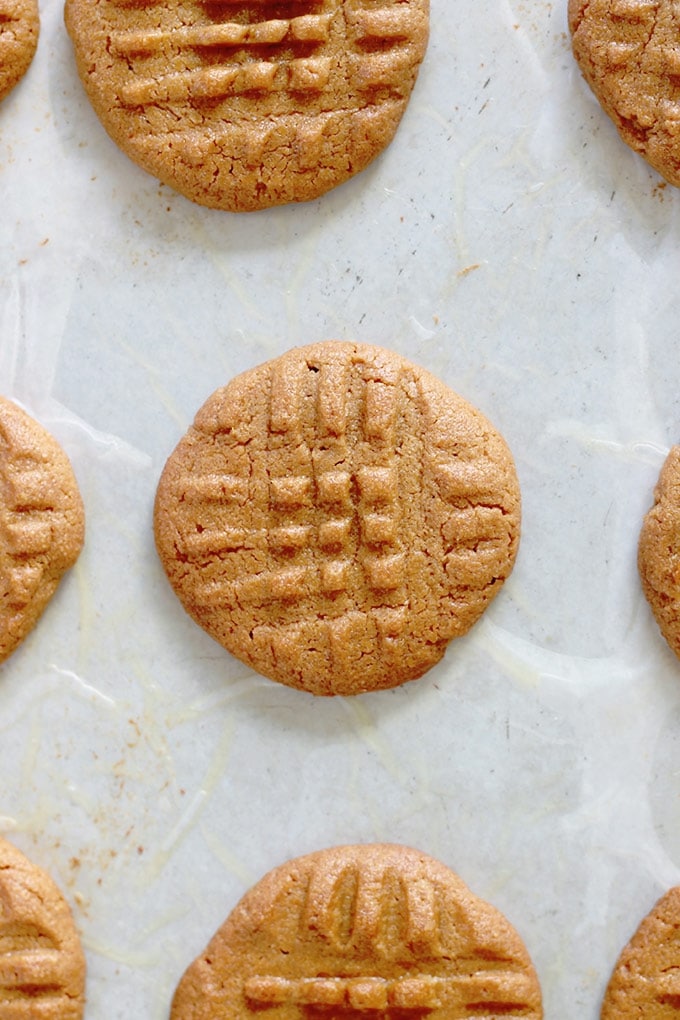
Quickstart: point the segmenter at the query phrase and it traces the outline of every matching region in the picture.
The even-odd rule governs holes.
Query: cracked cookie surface
[[[54,438],[36,421],[15,404],[0,396],[0,662],[7,658],[34,627],[56,589],[63,575],[76,561],[84,540],[84,509],[74,474],[67,456]]]
[[[39,12],[37,0],[0,0],[0,101],[4,98],[25,74],[33,58],[37,46],[39,31]]]
[[[0,838],[0,1020],[81,1020],[84,1008],[85,962],[79,938],[69,907],[49,875],[30,861],[7,840]]]
[[[146,170],[199,204],[237,212],[315,198],[362,170],[390,142],[407,104],[427,45],[430,0],[230,0],[213,4],[197,0],[149,0],[139,5],[123,0],[66,0],[65,14],[81,80],[104,127],[123,151]]]
[[[639,154],[670,183],[680,186],[680,20],[674,0],[569,0],[568,13],[574,55],[586,80],[605,111],[613,121],[624,141]]]
[[[403,1020],[471,1020],[475,1017],[499,1016],[541,1020],[541,991],[531,960],[517,932],[494,907],[474,896],[457,875],[440,862],[416,850],[390,843],[330,848],[297,858],[273,870],[248,892],[182,978],[173,1001],[171,1020],[299,1020],[300,1016],[344,1018],[394,1017]]]
[[[467,632],[496,594],[511,571],[519,542],[520,498],[514,463],[505,442],[484,416],[428,372],[390,351],[362,344],[328,341],[291,351],[241,375],[209,397],[164,468],[156,495],[155,530],[158,551],[168,578],[188,613],[228,650],[268,678],[317,694],[351,694],[394,686],[422,675],[442,657],[450,640]]]

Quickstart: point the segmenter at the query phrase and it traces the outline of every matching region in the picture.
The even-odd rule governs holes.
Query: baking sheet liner
[[[71,456],[88,512],[86,548],[31,636],[0,669],[0,830],[56,878],[73,907],[88,958],[88,1020],[166,1017],[175,982],[248,886],[287,857],[335,843],[386,840],[412,844],[444,860],[479,894],[503,910],[522,934],[540,973],[547,1018],[597,1018],[603,989],[619,950],[657,897],[680,877],[680,665],[661,639],[640,590],[635,563],[638,530],[667,448],[678,439],[677,287],[680,196],[623,145],[581,79],[570,54],[564,3],[480,1],[470,6],[432,0],[430,46],[407,112],[391,147],[365,172],[316,202],[239,216],[199,208],[137,169],[106,137],[77,80],[60,2],[44,0],[39,50],[27,76],[0,107],[0,389],[49,427]],[[157,562],[150,523],[155,486],[165,460],[206,396],[237,373],[292,346],[329,337],[388,345],[434,372],[483,411],[505,436],[514,454],[523,494],[523,538],[514,574],[485,617],[426,677],[396,690],[350,699],[319,700],[261,679],[226,653],[185,617]]]

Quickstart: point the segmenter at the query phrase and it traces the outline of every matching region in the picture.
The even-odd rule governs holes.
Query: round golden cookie
[[[37,422],[12,402],[0,397],[0,662],[7,658],[34,626],[55,591],[62,576],[76,561],[84,540],[84,509],[69,459],[54,438]]]
[[[259,0],[236,0],[207,4],[199,0],[171,0],[130,3],[125,0],[66,0],[66,24],[73,42],[79,74],[93,106],[110,136],[141,167],[199,204],[234,211],[244,211],[315,198],[362,170],[390,142],[407,104],[428,41],[429,0]]]
[[[39,32],[39,12],[37,0],[0,0],[0,101],[13,88],[24,75],[30,64],[36,50]]]
[[[605,111],[613,121],[624,141],[637,152],[670,183],[680,185],[680,121],[678,115],[680,100],[680,49],[675,0],[569,0],[568,13],[574,55],[586,80]]]
[[[52,879],[6,840],[0,838],[0,1020],[81,1020],[84,1008],[85,962],[78,934],[69,908]]]
[[[674,887],[662,897],[643,921],[619,957],[607,987],[601,1010],[601,1020],[668,1020],[679,1015],[680,1005],[680,887]]]
[[[654,494],[654,504],[644,518],[639,538],[638,553],[638,566],[643,590],[662,633],[675,654],[680,656],[680,446],[673,446],[670,451],[662,468]]]
[[[500,589],[514,562],[519,539],[520,497],[513,461],[506,444],[487,419],[435,377],[391,351],[362,344],[328,341],[291,351],[241,375],[209,398],[165,466],[156,495],[155,530],[158,551],[169,580],[188,613],[227,649],[268,678],[320,695],[349,694],[394,686],[422,675],[442,657],[450,640],[467,632]]]
[[[538,1020],[543,1016],[540,987],[531,961],[518,933],[495,908],[477,898],[451,870],[431,857],[402,845],[378,844],[332,848],[297,858],[273,870],[245,895],[199,957],[187,969],[174,996],[170,1020],[299,1020],[300,1016],[356,1019],[382,1017],[470,1020],[492,1016]]]

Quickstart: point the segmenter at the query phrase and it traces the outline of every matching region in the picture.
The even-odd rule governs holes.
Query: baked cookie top
[[[663,896],[643,921],[619,957],[607,987],[601,1010],[601,1020],[668,1020],[677,1016],[680,1009],[680,887],[675,887]]]
[[[0,838],[0,1019],[5,1020],[81,1020],[84,1007],[85,961],[70,909],[52,879],[6,840]]]
[[[36,50],[39,32],[39,12],[37,0],[0,0],[0,101],[15,86],[25,73],[29,66]]]
[[[0,397],[0,662],[10,654],[35,625],[65,572],[76,561],[84,540],[84,511],[76,480],[68,458],[57,442],[40,424],[9,400]]]
[[[675,185],[680,184],[680,134],[678,130],[678,108],[680,104],[680,49],[675,0],[569,0],[568,13],[574,54],[584,76],[603,108],[613,121],[624,141],[647,160],[666,180]]]
[[[674,446],[670,450],[662,468],[654,493],[654,503],[644,518],[641,529],[638,548],[638,566],[643,590],[662,633],[675,654],[680,656],[680,446]]]
[[[364,168],[390,142],[408,101],[428,41],[429,0],[239,0],[208,4],[198,0],[152,0],[133,4],[123,0],[66,0],[65,14],[81,80],[102,123],[116,143],[142,167],[197,203],[234,211],[250,210],[315,198]]]
[[[170,1020],[299,1020],[300,1015],[343,1017],[426,1017],[430,1020],[465,1020],[490,1015],[538,1020],[542,1017],[541,992],[531,960],[517,932],[495,908],[474,896],[460,879],[443,864],[418,851],[398,845],[374,844],[327,849],[290,861],[269,873],[245,895],[203,952],[189,967],[175,991]]]
[[[519,539],[520,497],[513,461],[506,444],[484,416],[428,372],[389,350],[362,344],[328,341],[291,351],[241,375],[209,397],[164,468],[155,499],[155,532],[158,551],[169,580],[188,613],[227,649],[265,676],[316,694],[351,694],[394,686],[420,676],[441,658],[450,640],[465,633],[499,591],[514,562]]]

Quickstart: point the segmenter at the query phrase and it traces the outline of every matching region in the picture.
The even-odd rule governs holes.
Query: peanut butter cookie
[[[39,31],[39,12],[37,0],[0,0],[0,101],[16,85],[26,72],[33,58],[37,46]]]
[[[642,587],[662,634],[676,655],[680,656],[680,446],[673,446],[662,468],[654,494],[654,504],[644,518],[640,534],[638,549],[638,564]]]
[[[623,950],[608,984],[601,1011],[601,1020],[668,1020],[680,1013],[680,888],[675,887],[661,898],[650,913],[641,923],[635,934]]]
[[[0,1020],[81,1020],[84,1008],[85,961],[70,909],[52,879],[6,840],[0,838]]]
[[[84,539],[84,510],[74,474],[66,455],[54,438],[37,422],[12,402],[0,397],[0,662],[9,656],[34,626],[56,589],[63,574],[77,559]]]
[[[530,958],[518,934],[496,909],[474,896],[451,870],[427,855],[402,846],[379,844],[341,847],[309,854],[274,869],[247,893],[183,977],[174,998],[170,1020],[298,1020],[299,1016],[344,1018],[381,1017],[473,1020],[493,1016],[539,1020],[543,1016],[539,984]]]
[[[677,12],[674,0],[569,0],[568,13],[574,54],[585,78],[605,111],[613,121],[624,141],[639,154],[670,183],[680,185],[680,40],[678,35]]]
[[[319,695],[350,694],[394,686],[421,675],[442,657],[450,640],[467,632],[496,594],[513,567],[519,539],[520,495],[512,458],[504,440],[481,414],[431,374],[390,351],[368,345],[329,341],[294,350],[243,374],[209,398],[165,466],[156,495],[155,530],[158,552],[170,581],[188,613],[227,649],[267,677]]]
[[[73,42],[80,77],[97,114],[111,137],[137,164],[199,204],[237,212],[315,198],[362,170],[390,142],[408,102],[427,43],[430,0],[251,0],[205,3],[200,0],[147,0],[142,4],[119,0],[66,0],[66,24]]]

